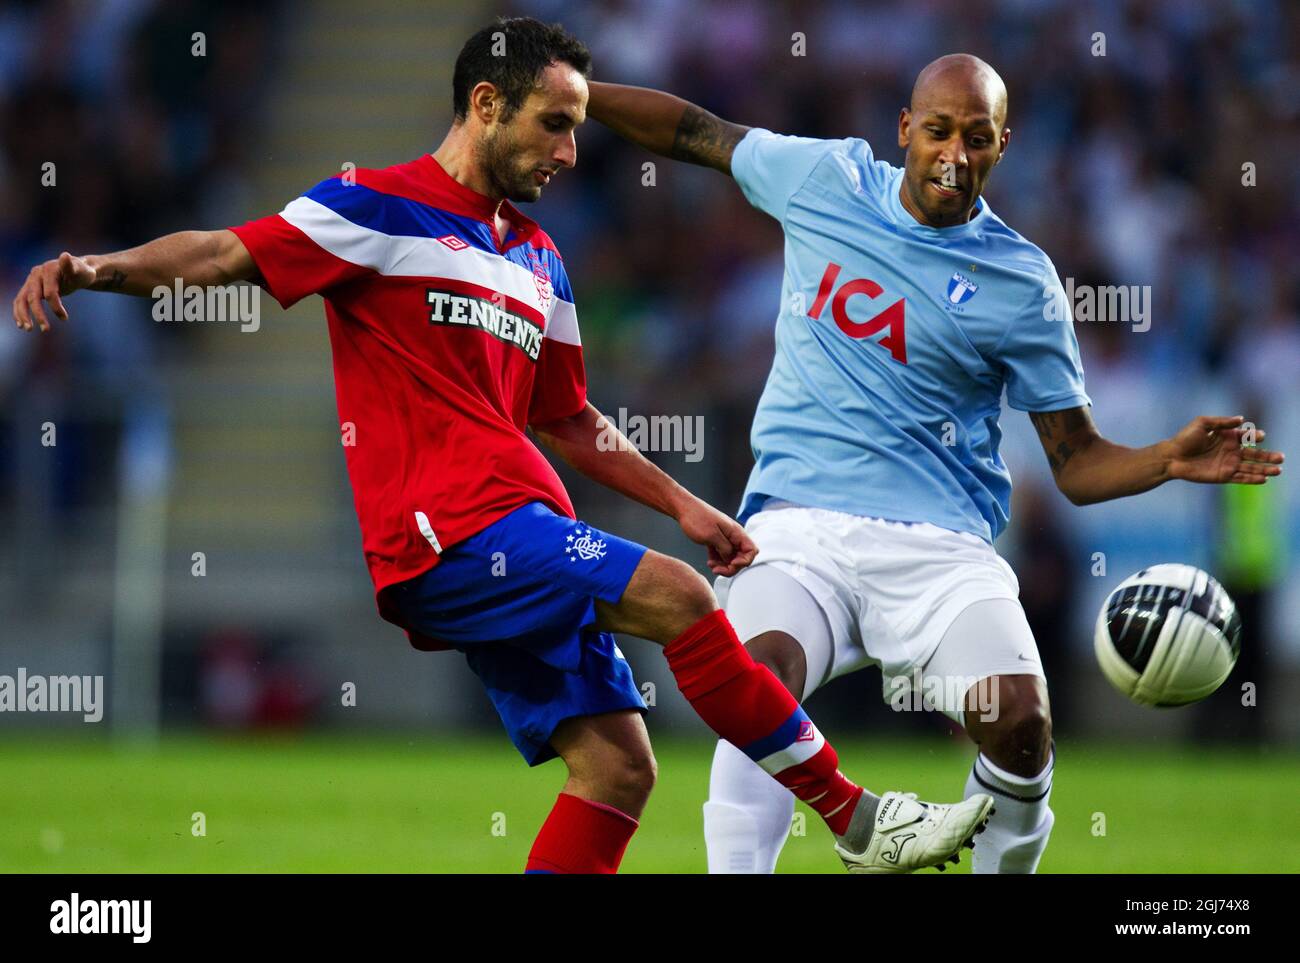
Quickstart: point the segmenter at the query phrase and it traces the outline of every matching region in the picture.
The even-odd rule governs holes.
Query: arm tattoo
[[[671,155],[675,159],[710,166],[729,174],[731,158],[735,147],[747,132],[749,128],[722,120],[714,115],[694,105],[689,105],[684,112],[676,130]]]
[[[1060,411],[1030,413],[1030,417],[1043,445],[1050,468],[1054,476],[1059,474],[1074,455],[1086,445],[1086,438],[1079,436],[1088,430],[1090,421],[1085,408],[1079,408]]]
[[[1064,468],[1066,464],[1075,453],[1077,449],[1073,448],[1065,442],[1062,442],[1057,445],[1055,458],[1049,457],[1049,463],[1052,467],[1053,473],[1057,473]]]
[[[111,277],[98,279],[91,285],[91,289],[101,291],[118,291],[123,287],[128,276],[119,270],[115,269]]]
[[[1047,412],[1045,413],[1031,413],[1030,418],[1041,438],[1045,440],[1050,439],[1056,428],[1058,419],[1056,412]]]

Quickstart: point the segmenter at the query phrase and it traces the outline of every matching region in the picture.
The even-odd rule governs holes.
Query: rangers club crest
[[[961,274],[954,272],[947,286],[947,301],[954,305],[960,305],[969,300],[978,291],[979,286]]]
[[[575,530],[577,534],[569,534],[566,538],[568,545],[565,550],[571,563],[580,559],[584,561],[598,560],[606,556],[607,544],[604,539],[593,538],[590,530],[580,524]]]
[[[535,251],[530,249],[528,253],[532,264],[532,272],[537,293],[541,308],[543,312],[548,311],[552,295],[552,283],[548,272]]]

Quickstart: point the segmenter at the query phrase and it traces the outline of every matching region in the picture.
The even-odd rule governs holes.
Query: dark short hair
[[[586,78],[591,71],[591,56],[585,45],[569,34],[558,24],[548,25],[529,17],[500,18],[468,38],[458,56],[453,73],[453,107],[456,120],[463,120],[468,114],[470,93],[476,84],[485,81],[491,83],[501,92],[505,103],[502,119],[507,120],[521,107],[531,92],[538,87],[541,73],[552,63],[568,63]],[[505,40],[503,53],[499,39]]]

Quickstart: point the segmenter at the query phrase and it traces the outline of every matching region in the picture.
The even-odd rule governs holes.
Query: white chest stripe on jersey
[[[382,275],[396,277],[444,278],[482,286],[534,307],[547,318],[545,336],[569,344],[580,344],[574,305],[552,294],[544,306],[532,271],[501,256],[472,247],[454,250],[434,238],[387,235],[358,225],[316,201],[306,197],[299,197],[287,205],[281,215],[323,249],[343,260],[371,269]]]

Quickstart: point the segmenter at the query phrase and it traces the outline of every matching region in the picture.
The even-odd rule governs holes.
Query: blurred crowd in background
[[[665,88],[735,122],[806,136],[864,136],[879,157],[901,166],[896,123],[918,69],[939,54],[964,50],[989,60],[1009,87],[1012,143],[984,196],[1001,219],[1042,247],[1075,285],[1150,285],[1151,328],[1140,332],[1124,321],[1076,325],[1097,423],[1107,438],[1138,446],[1168,435],[1197,414],[1244,414],[1269,432],[1269,444],[1300,453],[1300,266],[1300,198],[1291,175],[1300,147],[1300,5],[1283,2],[963,0],[748,2],[527,0],[507,11],[562,23],[591,47],[595,79]],[[121,249],[174,230],[231,224],[245,211],[258,160],[248,146],[270,87],[290,4],[264,0],[206,4],[185,0],[0,0],[0,290],[14,291],[32,266],[66,249],[84,253]],[[705,469],[693,470],[673,454],[654,457],[719,506],[734,511],[752,462],[747,429],[770,362],[782,270],[780,232],[723,176],[658,158],[648,185],[646,155],[591,123],[580,129],[578,168],[560,175],[530,211],[558,243],[576,292],[592,400],[605,411],[705,416]],[[1244,679],[1297,660],[1297,503],[1284,482],[1244,496],[1182,486],[1120,504],[1077,510],[1055,492],[1027,417],[1008,411],[1004,453],[1018,486],[1011,527],[999,546],[1015,565],[1051,678],[1088,652],[1091,615],[1108,586],[1152,561],[1188,561],[1218,573],[1250,614]],[[150,324],[115,297],[82,297],[77,338],[0,337],[0,437],[7,437],[33,396],[67,412],[55,474],[23,461],[18,444],[0,444],[0,514],[17,534],[5,570],[20,579],[23,539],[37,539],[68,505],[112,502],[114,450],[139,399],[166,407],[156,372],[192,347],[182,329]],[[234,687],[257,644],[222,635],[203,692]],[[579,507],[608,505],[617,497],[568,475]],[[197,60],[190,51],[194,31],[204,31],[213,54]],[[37,187],[45,163],[55,164],[60,190]],[[1203,733],[1227,732],[1232,726],[1207,714]],[[1066,686],[1056,686],[1057,715],[1068,715]],[[450,121],[450,91],[431,115]],[[1110,560],[1103,580],[1095,576],[1096,552]],[[100,163],[74,164],[91,151]]]
[[[180,0],[0,0],[0,291],[15,292],[31,267],[68,250],[80,254],[122,250],[170,232],[229,221],[244,208],[256,162],[249,149],[273,71],[280,0],[228,0],[219,4]],[[126,484],[121,467],[145,447],[166,457],[170,401],[165,372],[200,346],[180,328],[152,324],[143,300],[84,296],[71,303],[76,331],[41,337],[16,335],[11,326],[0,340],[0,514],[5,520],[5,603],[13,616],[75,607],[56,534],[79,525],[81,548],[107,546],[112,559],[112,514]],[[166,677],[172,694],[192,693],[190,718],[233,724],[303,718],[304,708],[284,693],[276,642],[250,632],[214,631]],[[57,425],[57,457],[42,457],[28,430],[35,423]],[[263,656],[270,656],[264,679],[256,673]]]
[[[236,0],[215,5],[186,0],[107,0],[95,4],[70,0],[0,0],[0,288],[12,293],[32,267],[67,250],[82,254],[120,250],[171,232],[229,218],[229,210],[241,208],[254,160],[245,151],[271,74],[273,29],[278,0]],[[114,493],[98,467],[114,465],[113,447],[134,401],[144,398],[164,408],[158,373],[171,352],[188,350],[179,328],[140,323],[148,313],[122,299],[82,297],[75,302],[79,328],[75,338],[0,337],[0,406],[10,415],[38,395],[68,414],[59,420],[64,455],[53,464],[58,475],[39,488],[10,462],[20,445],[0,446],[0,502],[12,508],[55,511],[88,502],[111,503]]]

